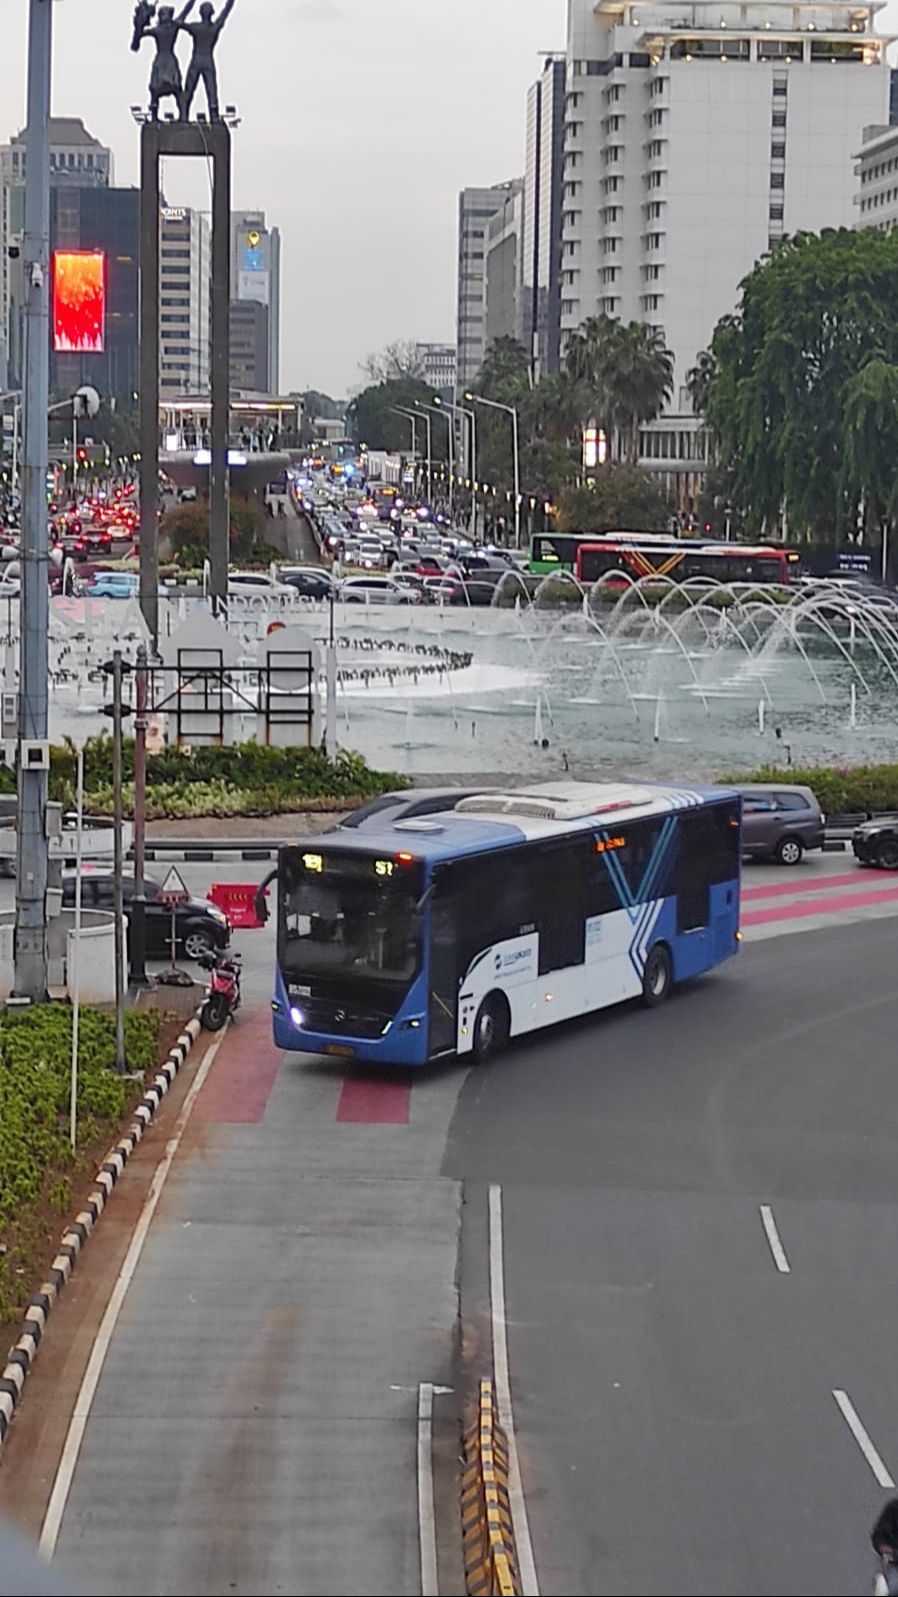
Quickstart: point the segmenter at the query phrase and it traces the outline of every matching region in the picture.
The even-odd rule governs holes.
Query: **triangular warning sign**
[[[163,882],[158,896],[160,901],[173,906],[188,902],[190,897],[189,892],[179,872],[175,867],[171,866]]]

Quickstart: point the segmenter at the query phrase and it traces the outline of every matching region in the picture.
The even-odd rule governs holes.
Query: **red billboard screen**
[[[101,252],[77,252],[55,251],[53,259],[53,346],[56,353],[102,353],[104,348],[106,282],[105,277],[105,255]]]

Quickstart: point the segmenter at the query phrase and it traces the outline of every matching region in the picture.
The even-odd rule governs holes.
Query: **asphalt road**
[[[898,1104],[894,1095],[898,939],[892,921],[763,942],[657,1011],[623,1010],[518,1046],[489,1071],[470,1073],[461,1091],[443,1168],[482,1206],[489,1182],[503,1187],[509,1356],[523,1478],[542,1593],[828,1594],[870,1589],[868,1530],[884,1496],[837,1407],[832,1391],[845,1389],[894,1478],[898,1478],[898,1370],[895,1358]],[[486,1272],[477,1230],[464,1272],[474,1285],[467,1306],[476,1319]],[[761,1222],[760,1205],[771,1206],[791,1271],[778,1272]]]

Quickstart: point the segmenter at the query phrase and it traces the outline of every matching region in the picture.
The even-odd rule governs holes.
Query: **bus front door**
[[[447,894],[441,895],[438,889],[430,909],[429,1008],[429,1055],[453,1051],[457,1046],[458,959],[454,904]]]

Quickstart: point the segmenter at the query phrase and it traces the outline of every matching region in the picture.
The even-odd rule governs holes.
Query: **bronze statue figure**
[[[193,38],[193,51],[181,100],[181,119],[189,120],[191,105],[201,79],[205,88],[209,119],[214,122],[220,120],[217,74],[214,58],[214,51],[223,28],[233,8],[234,0],[227,0],[218,16],[214,16],[214,6],[207,0],[200,6],[200,20],[183,28]]]
[[[175,46],[178,34],[184,26],[196,0],[188,0],[182,11],[176,16],[174,6],[167,4],[159,7],[155,26],[149,25],[155,8],[148,0],[140,0],[135,10],[132,49],[138,49],[144,37],[155,39],[157,52],[153,65],[150,82],[150,116],[157,121],[160,100],[171,97],[175,99],[181,113],[183,91],[181,71],[175,52]]]

